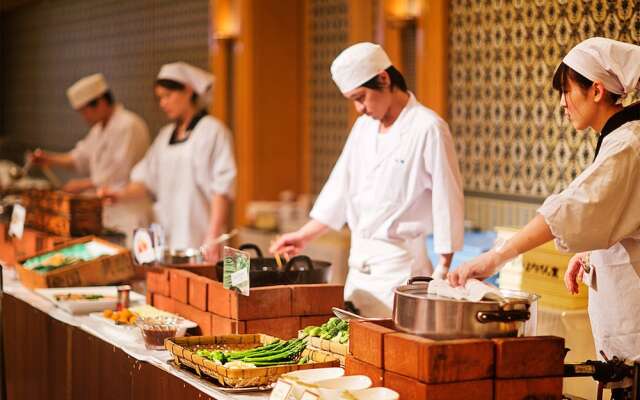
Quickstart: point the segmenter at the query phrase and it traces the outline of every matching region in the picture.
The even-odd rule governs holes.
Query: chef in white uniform
[[[351,230],[349,270],[345,287],[345,299],[352,302],[363,315],[373,317],[391,316],[393,304],[393,290],[412,276],[432,274],[433,270],[426,253],[425,235],[433,232],[435,252],[441,255],[437,273],[445,273],[453,255],[463,245],[463,190],[453,140],[446,122],[433,111],[420,104],[407,88],[403,78],[380,46],[370,43],[358,43],[344,50],[332,63],[331,72],[335,83],[346,98],[352,101],[361,115],[354,124],[345,146],[330,176],[310,213],[311,220],[298,231],[284,235],[271,246],[271,252],[294,254],[302,250],[307,243],[330,229],[340,230],[346,222]]]
[[[569,291],[576,294],[580,277],[589,287],[589,313],[597,351],[603,351],[610,358],[614,356],[631,360],[640,360],[640,319],[637,314],[640,307],[640,102],[623,108],[619,100],[639,88],[640,70],[640,47],[604,38],[591,38],[579,44],[568,53],[556,71],[553,86],[562,93],[561,104],[574,127],[580,131],[589,127],[599,133],[595,161],[563,191],[548,198],[538,210],[538,215],[520,232],[504,245],[473,260],[449,274],[449,282],[454,285],[463,284],[469,277],[486,277],[510,259],[554,238],[559,250],[577,253],[570,262],[565,277],[565,283]]]
[[[91,128],[87,136],[76,144],[75,148],[66,153],[56,153],[37,150],[33,153],[33,160],[35,164],[58,166],[73,170],[84,177],[70,180],[64,185],[63,190],[73,193],[94,192],[97,188],[107,185],[118,187],[125,187],[129,180],[129,174],[134,165],[142,159],[150,144],[148,128],[144,120],[136,114],[128,110],[121,103],[116,103],[104,76],[99,73],[81,79],[67,89],[67,97],[73,109],[80,113]],[[126,233],[129,237],[136,227],[148,224],[150,213],[150,205],[145,201],[132,201],[105,207],[103,211],[103,226]]]
[[[174,249],[197,248],[204,246],[208,261],[215,262],[220,258],[220,245],[209,246],[225,229],[229,212],[229,204],[233,196],[236,168],[230,131],[219,121],[206,113],[206,107],[214,77],[204,70],[183,62],[165,64],[159,72],[155,85],[155,92],[161,108],[173,122],[163,127],[145,157],[131,172],[131,183],[124,190],[117,192],[103,190],[103,195],[116,203],[123,199],[150,196],[154,199],[154,218],[164,229],[168,246]]]

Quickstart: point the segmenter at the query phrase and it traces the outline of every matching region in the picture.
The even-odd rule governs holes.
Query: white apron
[[[598,352],[602,350],[609,359],[614,356],[631,360],[640,361],[640,240],[629,238],[614,245],[606,250],[591,251],[590,261],[593,268],[590,275],[585,280],[589,285],[589,313],[595,345]]]
[[[426,253],[426,245],[425,238],[421,237],[408,241],[389,241],[352,237],[349,261],[349,270],[345,286],[345,300],[352,302],[364,317],[391,317],[394,300],[394,288],[405,284],[411,276],[430,276],[432,272],[432,267]]]

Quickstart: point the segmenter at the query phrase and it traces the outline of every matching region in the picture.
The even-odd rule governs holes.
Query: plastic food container
[[[173,317],[153,317],[151,318],[141,318],[136,321],[136,325],[140,328],[145,344],[146,348],[152,350],[165,350],[164,343],[165,339],[175,337],[181,322],[181,318]]]

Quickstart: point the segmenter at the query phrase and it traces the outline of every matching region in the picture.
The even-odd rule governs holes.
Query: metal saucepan
[[[299,255],[292,258],[280,269],[275,258],[266,258],[258,246],[254,244],[248,243],[240,246],[239,250],[253,250],[257,257],[252,257],[250,261],[250,286],[255,287],[285,284],[297,284],[328,283],[331,263],[324,261],[311,260],[308,256],[303,255]],[[221,261],[216,264],[216,272],[219,281],[222,281],[223,273],[223,262]]]
[[[186,264],[199,264],[204,263],[204,257],[201,249],[197,248],[186,248],[184,249],[165,249],[164,251],[162,263],[171,265]]]
[[[428,285],[431,278],[425,277],[416,277],[410,279],[407,284],[396,288],[394,296],[393,321],[396,328],[405,332],[434,339],[507,337],[525,334],[525,323],[531,319],[535,325],[535,307],[538,296],[518,291],[501,291],[506,300],[502,302],[496,301],[481,301],[477,302],[447,298],[428,293]]]

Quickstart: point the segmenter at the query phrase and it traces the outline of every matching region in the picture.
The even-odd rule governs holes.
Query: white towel
[[[452,287],[447,280],[446,280],[436,278],[429,282],[428,289],[428,293],[459,300],[479,301],[484,299],[485,300],[504,301],[504,298],[498,288],[476,279],[469,279],[464,286]]]

